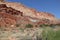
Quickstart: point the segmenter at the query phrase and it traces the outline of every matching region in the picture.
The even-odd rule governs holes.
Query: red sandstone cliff
[[[46,12],[39,12],[34,9],[30,8],[29,8],[25,6],[20,3],[8,2],[0,2],[0,22],[1,20],[0,25],[4,24],[4,25],[8,24],[6,25],[14,25],[19,23],[20,24],[24,24],[24,25],[29,23],[34,24],[38,25],[36,24],[42,24],[46,23],[49,24],[47,23],[52,24],[50,23],[54,24],[58,22],[55,20],[57,20],[54,15],[51,14]]]

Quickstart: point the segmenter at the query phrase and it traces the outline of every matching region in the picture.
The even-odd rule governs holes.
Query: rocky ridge
[[[10,2],[0,2],[0,22],[1,20],[0,25],[8,26],[7,25],[11,26],[10,25],[23,24],[23,25],[30,24],[36,25],[39,24],[56,24],[57,23],[56,19],[57,20],[55,16],[49,13],[45,12],[39,12],[32,8],[29,8],[25,6],[20,3]],[[3,23],[4,23],[4,24],[3,25]]]
[[[55,25],[54,24],[57,24],[60,25],[60,22],[59,22],[60,20],[57,20],[54,15],[45,12],[38,12],[38,11],[36,11],[35,9],[32,8],[29,8],[19,3],[13,3],[13,2],[0,2],[0,40],[42,40],[46,38],[43,38],[43,35],[46,34],[46,32],[48,31],[48,34],[49,32],[54,31],[54,32],[51,32],[54,33],[55,32],[56,33],[55,31],[56,31],[55,27],[58,27],[59,28],[60,26],[59,27]],[[45,24],[47,24],[46,26]],[[52,27],[53,29],[51,29]],[[50,37],[52,37],[51,35]],[[50,31],[50,30],[52,30]],[[43,33],[45,33],[43,34]],[[48,38],[46,37],[48,39]],[[53,24],[53,25],[52,25]],[[22,27],[22,28],[21,27]],[[54,30],[55,30],[55,31]],[[50,34],[51,34],[51,33]]]

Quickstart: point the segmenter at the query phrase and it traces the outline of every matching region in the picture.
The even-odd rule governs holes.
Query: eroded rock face
[[[0,4],[0,12],[8,13],[14,15],[20,15],[18,14],[22,15],[22,12],[16,10],[10,7],[7,7],[6,4]]]
[[[56,19],[55,16],[49,13],[45,12],[39,12],[32,8],[29,8],[19,3],[9,2],[1,2],[0,5],[0,18],[1,16],[0,20],[1,18],[3,21],[3,18],[6,25],[8,21],[8,24],[17,24],[15,23],[19,24],[23,24],[24,25],[29,23],[34,25],[37,24],[43,24],[48,23],[46,24],[51,23],[49,24],[54,23],[56,23]],[[6,20],[6,21],[5,22],[5,20]]]
[[[11,7],[24,13],[23,14],[24,16],[28,16],[33,17],[40,19],[45,18],[51,20],[56,20],[54,16],[54,15],[44,12],[39,12],[34,9],[30,8],[27,7],[19,3],[6,2],[3,4],[5,4],[9,7]]]
[[[1,4],[5,4],[9,7],[13,7],[12,8],[20,11],[23,12],[23,15],[26,16],[34,17],[40,19],[45,18],[51,20],[56,20],[55,16],[49,13],[45,12],[39,12],[32,8],[29,8],[25,6],[20,3],[8,2],[3,2],[5,3],[0,3]]]
[[[13,25],[17,23],[15,22],[19,19],[14,15],[18,15],[22,16],[22,12],[16,10],[10,7],[8,7],[4,4],[0,4],[0,25],[2,26]]]
[[[47,24],[52,24],[56,23],[56,21],[54,20],[56,20],[54,15],[44,12],[39,12],[34,9],[30,8],[27,7],[23,5],[18,3],[6,2],[2,3],[4,2],[0,2],[0,40],[42,40],[43,39],[42,36],[43,38],[42,33],[43,33],[45,29],[40,27],[41,23],[42,24],[44,25],[45,24],[49,25]],[[60,20],[58,21],[57,22],[60,23],[59,21],[60,21]],[[47,30],[47,27],[45,26],[46,28]],[[48,29],[50,30],[49,27]],[[27,24],[28,26],[26,26]],[[29,24],[30,25],[28,25],[28,24]],[[32,27],[31,28],[31,26],[32,26]]]
[[[0,4],[0,8],[6,8],[8,7],[4,4]]]

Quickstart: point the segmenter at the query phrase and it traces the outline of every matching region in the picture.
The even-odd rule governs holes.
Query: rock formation
[[[0,25],[5,25],[6,26],[8,24],[12,25],[17,23],[16,22],[18,18],[15,16],[20,14],[22,17],[22,12],[16,10],[10,7],[8,7],[4,4],[0,4],[0,19],[1,23],[0,21],[1,24]]]
[[[29,23],[34,25],[37,24],[35,25],[40,24],[48,23],[47,24],[49,23],[50,25],[51,23],[54,24],[55,24],[57,19],[56,18],[55,16],[49,13],[45,12],[39,12],[32,8],[29,8],[20,3],[10,2],[0,2],[0,22],[1,20],[0,25],[6,25],[4,26],[9,25],[23,24],[24,25]]]

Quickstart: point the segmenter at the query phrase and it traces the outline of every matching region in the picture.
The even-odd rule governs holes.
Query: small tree
[[[31,24],[27,24],[26,27],[28,28],[32,28],[34,26]]]

